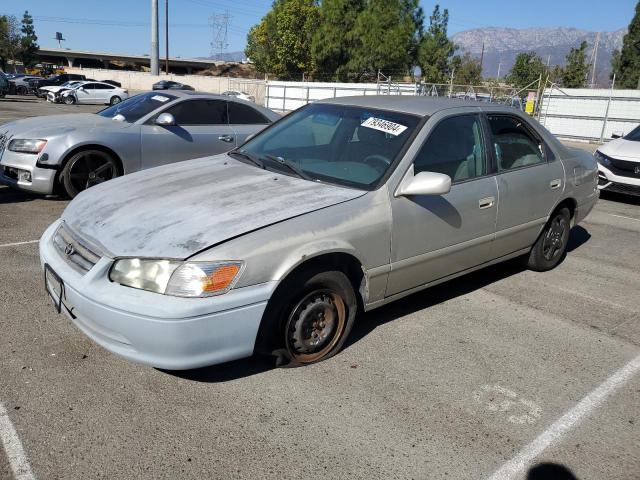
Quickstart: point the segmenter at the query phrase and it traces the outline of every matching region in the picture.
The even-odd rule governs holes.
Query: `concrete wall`
[[[160,80],[171,80],[190,85],[199,91],[214,93],[221,93],[229,89],[230,81],[236,80],[225,77],[215,77],[195,75],[163,75],[155,76],[145,72],[126,71],[122,70],[90,69],[85,69],[73,67],[64,69],[68,73],[81,74],[96,80],[113,80],[121,83],[123,88],[131,90],[151,90],[153,84]]]

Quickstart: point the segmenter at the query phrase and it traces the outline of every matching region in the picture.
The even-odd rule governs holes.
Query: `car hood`
[[[92,129],[96,128],[102,130],[109,127],[116,128],[126,128],[133,124],[125,122],[120,122],[94,114],[88,113],[82,113],[80,114],[68,114],[34,117],[19,120],[4,125],[0,125],[0,134],[7,134],[12,137],[31,138],[42,138],[46,139],[54,136],[65,135],[79,128],[86,129]]]
[[[640,142],[627,140],[621,138],[612,141],[599,148],[600,152],[608,156],[619,159],[640,162]]]
[[[260,169],[223,155],[214,157],[202,158],[151,169],[122,177],[91,188],[77,196],[64,211],[62,219],[76,234],[102,249],[104,253],[114,257],[126,256],[185,259],[205,249],[233,238],[285,220],[362,196],[367,192],[309,181]]]

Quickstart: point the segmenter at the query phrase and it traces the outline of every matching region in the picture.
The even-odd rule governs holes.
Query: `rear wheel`
[[[320,272],[316,271],[305,271],[290,279],[283,287],[266,314],[267,328],[278,333],[274,336],[271,350],[280,355],[284,354],[292,365],[305,365],[325,360],[336,354],[343,346],[354,324],[358,304],[354,290],[347,276],[342,271],[330,271]]]
[[[570,230],[570,213],[568,208],[562,207],[554,212],[544,228],[536,242],[532,248],[527,259],[527,267],[535,271],[547,271],[553,269],[562,261],[566,254],[566,249],[569,238]]]
[[[120,103],[122,101],[120,97],[118,96],[113,96],[110,100],[110,105],[114,105]]]
[[[84,150],[73,155],[66,164],[62,171],[60,176],[62,185],[67,196],[73,198],[82,191],[97,184],[102,183],[118,176],[119,175],[117,162],[109,153],[99,150]]]
[[[21,85],[18,85],[16,89],[16,93],[19,95],[27,95],[28,91],[26,87]]]

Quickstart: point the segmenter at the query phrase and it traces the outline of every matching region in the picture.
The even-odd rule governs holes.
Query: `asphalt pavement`
[[[545,274],[526,271],[516,261],[494,266],[411,296],[359,317],[345,351],[325,362],[299,369],[276,369],[265,359],[254,358],[187,372],[168,372],[130,363],[93,344],[63,316],[56,314],[44,290],[36,243],[43,230],[60,215],[67,202],[58,198],[29,196],[0,186],[0,407],[0,436],[18,441],[0,450],[0,479],[10,479],[17,460],[37,479],[374,478],[397,479],[636,479],[640,477],[640,201],[613,195],[604,196],[586,220],[572,231],[568,256],[558,268]],[[0,100],[0,123],[28,115],[75,111],[97,111],[99,107],[72,107]],[[534,466],[546,462],[552,470],[570,469],[574,477],[542,474]]]

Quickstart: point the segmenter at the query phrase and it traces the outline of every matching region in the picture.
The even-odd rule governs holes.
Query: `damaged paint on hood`
[[[114,257],[127,256],[184,259],[206,248],[238,236],[284,220],[362,196],[364,191],[318,183],[264,170],[222,155],[188,161],[156,168],[118,178],[84,191],[68,205],[61,218],[76,234],[102,248],[104,253]]]

